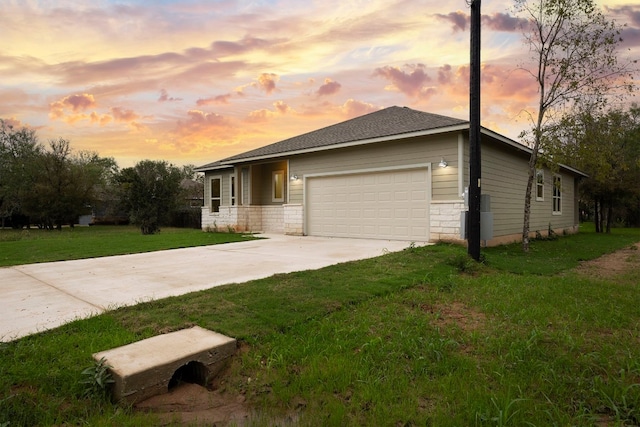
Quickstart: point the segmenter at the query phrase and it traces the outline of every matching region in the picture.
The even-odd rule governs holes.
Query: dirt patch
[[[458,301],[453,303],[441,305],[421,305],[422,310],[437,315],[436,323],[443,326],[456,326],[465,331],[474,331],[479,329],[486,323],[486,317],[484,313],[471,309]]]
[[[580,274],[598,278],[607,279],[640,270],[640,242],[610,254],[605,255],[593,260],[583,262],[574,270]]]
[[[183,383],[167,393],[155,396],[135,405],[136,410],[156,414],[163,425],[213,425],[217,426],[236,425],[243,425],[249,420],[251,413],[245,402],[245,397],[241,395],[234,395],[224,394],[217,391],[211,391],[206,388],[196,384]]]

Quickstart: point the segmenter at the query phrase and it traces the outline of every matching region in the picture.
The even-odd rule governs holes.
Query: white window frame
[[[219,209],[222,204],[222,175],[211,176],[209,184],[210,184],[209,192],[210,196],[209,200],[210,214],[219,214]],[[219,196],[214,198],[213,193],[214,180],[219,180],[219,187],[218,185],[219,192]],[[217,211],[214,205],[214,200],[218,201]]]
[[[552,215],[562,215],[562,177],[559,175],[553,175],[552,203]]]
[[[272,172],[272,187],[271,191],[272,195],[272,202],[278,203],[279,202],[284,202],[285,196],[285,177],[284,170],[276,170]],[[280,196],[282,197],[277,197],[278,192],[276,191],[278,190],[277,185],[278,185],[277,178],[278,174],[280,177]]]
[[[236,205],[236,199],[237,183],[236,176],[237,175],[233,174],[230,176],[229,185],[230,203],[231,207]]]
[[[544,201],[544,171],[542,170],[537,170],[536,173],[536,201]],[[539,179],[541,176],[541,180]]]

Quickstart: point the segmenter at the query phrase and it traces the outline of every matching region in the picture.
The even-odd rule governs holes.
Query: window
[[[542,170],[538,170],[536,174],[536,201],[544,201],[544,173]]]
[[[236,204],[236,198],[235,179],[235,175],[232,175],[230,178],[230,192],[231,206],[235,206]]]
[[[282,170],[272,172],[272,202],[284,202],[284,171]]]
[[[221,203],[221,190],[222,178],[219,176],[212,178],[210,182],[210,191],[211,195],[210,202],[210,213],[218,213]]]
[[[553,214],[561,214],[562,210],[562,203],[561,192],[562,188],[561,181],[561,177],[556,175],[553,178]]]

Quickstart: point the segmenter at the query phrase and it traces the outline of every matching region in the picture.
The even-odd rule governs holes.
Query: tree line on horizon
[[[74,226],[82,215],[100,216],[107,221],[117,219],[137,225],[143,234],[153,234],[159,231],[161,226],[168,226],[182,212],[198,217],[190,224],[199,224],[200,212],[197,208],[203,197],[201,179],[196,176],[193,165],[178,167],[165,161],[142,160],[132,167],[120,169],[113,158],[101,157],[98,153],[86,151],[74,152],[69,140],[63,138],[53,139],[44,144],[39,142],[35,130],[25,127],[15,128],[0,118],[0,226],[18,228],[34,226],[45,229],[60,229],[64,225]]]

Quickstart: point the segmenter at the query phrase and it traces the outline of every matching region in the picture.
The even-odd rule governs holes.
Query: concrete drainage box
[[[107,364],[111,366],[111,371],[114,382],[112,392],[114,400],[134,404],[155,395],[167,392],[171,382],[177,382],[176,374],[191,377],[190,381],[205,386],[207,382],[222,370],[228,360],[236,352],[236,340],[215,332],[197,326],[191,328],[165,334],[94,354],[93,358],[98,361],[104,357]]]

